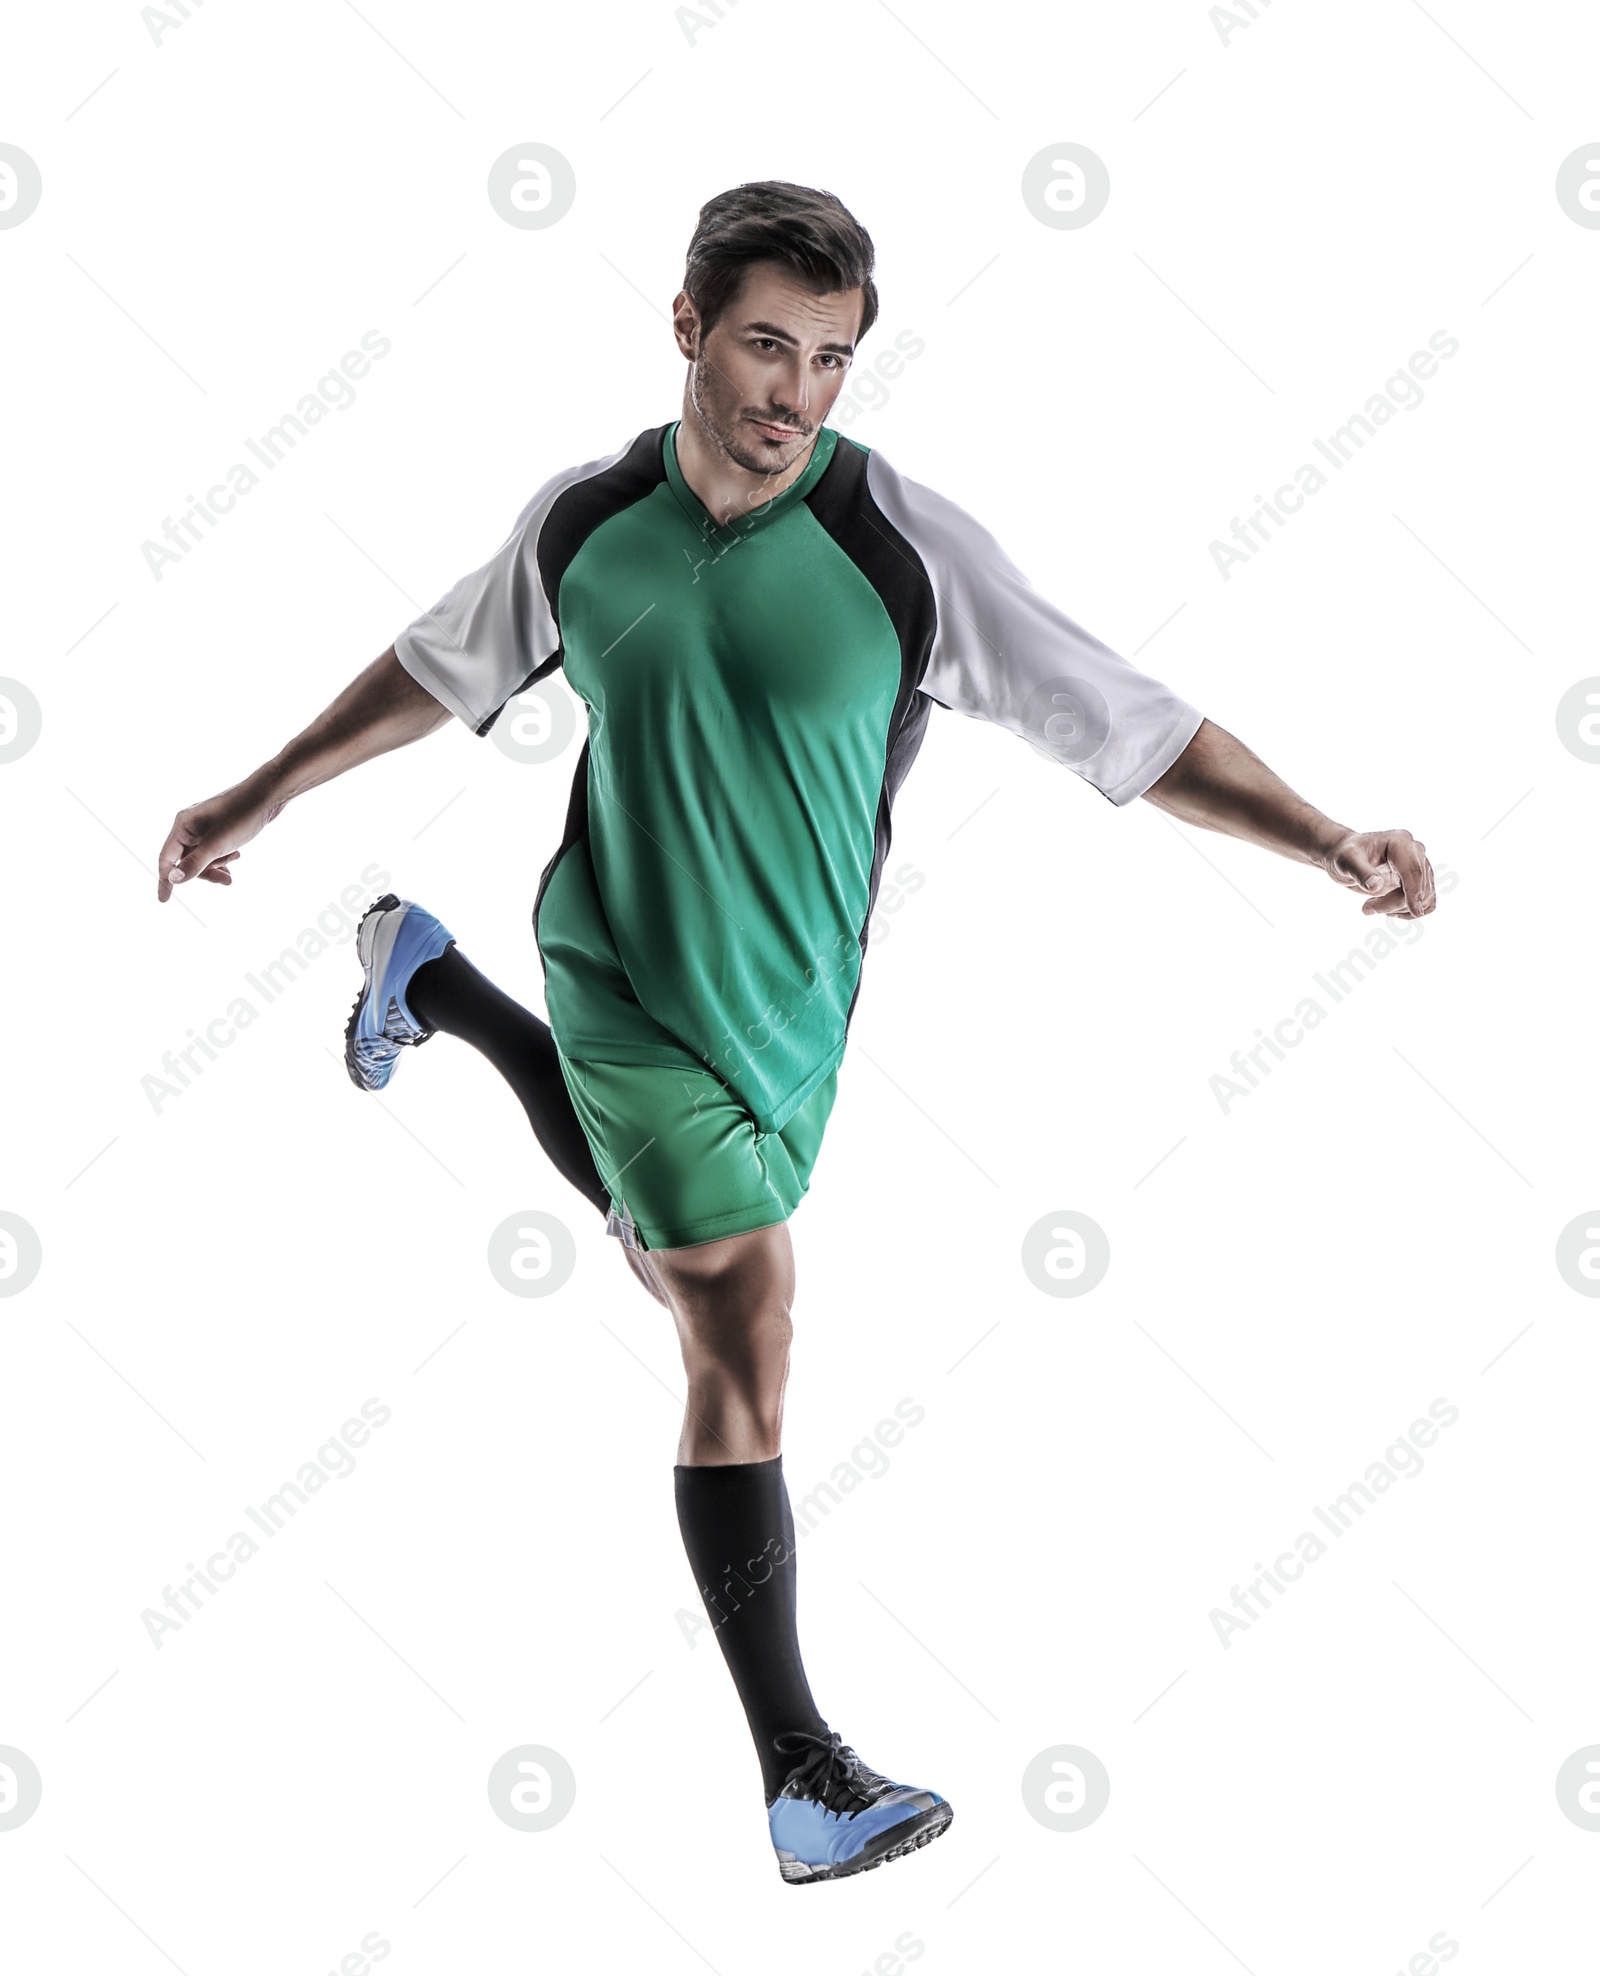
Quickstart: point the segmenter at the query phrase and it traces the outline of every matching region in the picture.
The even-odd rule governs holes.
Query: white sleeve
[[[903,477],[874,450],[868,455],[867,486],[883,513],[917,551],[935,592],[936,632],[920,688],[938,703],[1017,734],[1050,758],[1065,764],[1119,807],[1143,794],[1176,761],[1202,722],[1200,711],[1099,641],[1033,588],[993,536],[961,508],[929,488]]]
[[[524,508],[504,543],[484,566],[461,578],[443,598],[396,636],[393,647],[402,667],[446,707],[481,736],[510,698],[561,649],[553,601],[546,596],[537,557],[540,532],[560,493],[609,467],[626,454],[626,446],[608,457],[568,469],[547,481]]]

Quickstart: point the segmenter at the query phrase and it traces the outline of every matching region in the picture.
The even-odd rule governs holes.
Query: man
[[[194,876],[229,884],[228,863],[293,796],[459,717],[482,736],[516,694],[560,666],[589,713],[564,833],[538,884],[533,926],[545,973],[548,1027],[479,975],[432,913],[387,894],[364,917],[357,946],[365,977],[347,1032],[347,1067],[363,1089],[386,1085],[400,1051],[444,1030],[474,1044],[507,1076],[552,1162],[606,1217],[636,1275],[674,1316],[689,1384],[674,1487],[684,1543],[755,1738],[779,1869],[794,1884],[845,1877],[909,1852],[947,1829],[952,1807],[935,1791],[894,1783],[866,1766],[817,1711],[801,1662],[795,1622],[795,1535],[779,1452],[795,1272],[786,1220],[806,1190],[831,1106],[890,832],[890,805],[937,704],[1004,726],[1065,763],[1118,806],[1142,795],[1173,815],[1308,863],[1365,895],[1364,911],[1412,919],[1435,909],[1425,848],[1403,830],[1358,833],[1331,821],[1173,691],[1125,662],[1041,596],[971,516],[824,423],[877,308],[871,239],[832,194],[768,181],[737,187],[701,208],[672,325],[688,371],[680,419],[544,483],[493,558],[409,627],[306,731],[241,785],[179,814],[159,857],[158,898]]]

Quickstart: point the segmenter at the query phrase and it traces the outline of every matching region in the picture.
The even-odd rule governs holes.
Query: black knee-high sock
[[[768,1461],[718,1466],[674,1466],[676,1505],[685,1548],[719,1643],[742,1702],[761,1763],[766,1800],[772,1802],[799,1757],[774,1750],[773,1737],[790,1729],[829,1734],[813,1699],[802,1664],[797,1635],[795,1533],[781,1455]]]
[[[412,1014],[429,1027],[464,1039],[494,1064],[514,1090],[544,1151],[561,1174],[604,1214],[610,1208],[609,1193],[598,1172],[563,1077],[550,1027],[483,976],[452,943],[443,954],[417,968],[405,993]]]

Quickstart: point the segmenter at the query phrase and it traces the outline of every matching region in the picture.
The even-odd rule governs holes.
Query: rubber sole
[[[368,922],[375,915],[396,909],[401,904],[397,894],[386,893],[374,901],[362,916],[357,933],[357,953],[364,970],[363,985],[354,1002],[345,1030],[345,1063],[347,1072],[356,1088],[364,1092],[369,1090],[360,1073],[354,1047],[356,1026],[361,1008],[371,994],[373,977],[374,936],[376,929],[369,931]]]
[[[914,1819],[889,1829],[867,1844],[859,1855],[836,1866],[813,1869],[794,1876],[780,1865],[786,1885],[804,1885],[853,1876],[907,1855],[925,1846],[948,1830],[953,1818],[953,1807],[946,1803],[931,1808]]]

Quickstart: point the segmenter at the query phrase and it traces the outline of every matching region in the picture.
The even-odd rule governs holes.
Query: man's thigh
[[[714,1073],[700,1066],[629,1065],[563,1057],[560,1063],[579,1116],[615,1205],[626,1209],[645,1249],[681,1248],[730,1237],[787,1220],[806,1191],[834,1094],[836,1079],[832,1074],[779,1132],[762,1133],[740,1100]]]

